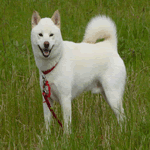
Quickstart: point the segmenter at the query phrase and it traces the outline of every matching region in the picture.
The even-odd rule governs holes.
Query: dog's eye
[[[51,34],[48,36],[53,36],[55,34]]]
[[[38,33],[40,34],[38,35],[42,37],[44,35],[42,33]]]

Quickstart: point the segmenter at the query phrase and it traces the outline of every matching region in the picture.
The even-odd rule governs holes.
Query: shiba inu
[[[41,18],[38,13],[39,12],[34,11],[32,17],[32,21],[31,42],[36,64],[39,70],[40,77],[40,81],[41,91],[43,87],[42,76],[43,72],[51,85],[52,95],[49,100],[52,106],[54,101],[58,101],[62,107],[64,120],[64,126],[65,132],[70,132],[71,114],[71,102],[73,99],[84,91],[90,91],[93,93],[101,93],[115,114],[119,123],[124,120],[124,110],[122,104],[122,99],[124,91],[126,76],[126,71],[125,66],[123,61],[119,55],[117,49],[117,36],[115,23],[108,17],[99,15],[91,19],[86,28],[84,37],[82,43],[76,43],[68,41],[63,41],[60,28],[61,24],[59,11],[57,9],[51,18]],[[51,114],[46,104],[43,102],[44,116],[45,120],[47,129],[49,128],[49,124],[51,119]],[[97,40],[103,38],[105,41],[95,43]]]

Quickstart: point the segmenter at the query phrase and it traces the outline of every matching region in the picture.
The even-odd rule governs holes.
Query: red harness
[[[46,103],[47,105],[54,118],[57,120],[61,127],[63,127],[61,122],[60,121],[57,117],[56,114],[55,114],[53,109],[52,109],[49,101],[48,98],[50,98],[51,94],[51,88],[49,84],[44,75],[43,76],[43,91],[42,95],[44,96],[45,101],[43,103],[47,102]],[[49,70],[43,72],[43,74],[47,74],[53,70],[56,66],[57,65],[57,63],[54,67]]]
[[[58,63],[56,63],[55,66],[54,66],[50,69],[45,71],[41,71],[44,73],[42,74],[46,74],[45,75],[49,73],[56,67]]]

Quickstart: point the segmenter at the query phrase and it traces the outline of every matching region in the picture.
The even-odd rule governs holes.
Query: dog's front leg
[[[49,132],[50,131],[49,126],[51,121],[51,117],[52,115],[46,103],[43,103],[43,104],[44,118],[46,126],[47,131]],[[51,107],[53,107],[53,101],[51,99],[49,100]],[[44,97],[43,100],[44,101],[45,101]]]
[[[64,133],[68,134],[71,133],[71,96],[68,96],[61,99],[61,106],[63,111],[64,125]]]

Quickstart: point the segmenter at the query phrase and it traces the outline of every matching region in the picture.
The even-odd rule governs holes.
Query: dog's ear
[[[52,22],[53,21],[56,26],[60,28],[61,23],[60,22],[60,15],[58,10],[56,10],[51,18]]]
[[[32,21],[31,19],[32,28],[33,28],[37,25],[41,18],[39,15],[40,14],[36,11],[34,11],[32,15]]]

